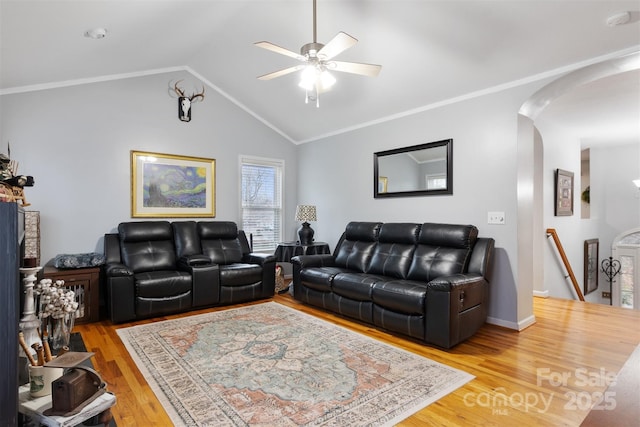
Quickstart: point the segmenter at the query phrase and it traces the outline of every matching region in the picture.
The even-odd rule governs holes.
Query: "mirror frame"
[[[448,139],[439,141],[400,148],[382,151],[374,153],[374,174],[373,178],[374,198],[399,197],[425,196],[440,195],[453,195],[453,139]],[[446,157],[447,187],[444,189],[407,191],[393,192],[379,192],[379,157],[405,153],[409,153],[415,151],[439,147],[446,147]]]

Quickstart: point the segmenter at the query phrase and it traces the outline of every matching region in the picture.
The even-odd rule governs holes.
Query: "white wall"
[[[536,89],[530,85],[449,105],[300,146],[299,167],[299,197],[318,206],[318,221],[315,225],[316,239],[329,242],[333,249],[348,221],[417,222],[436,222],[473,224],[478,227],[481,235],[496,239],[496,247],[490,295],[489,320],[515,327],[522,312],[518,314],[517,255],[517,158],[518,111],[521,105]],[[373,199],[373,152],[441,140],[453,138],[453,195],[420,197]],[[506,225],[487,225],[488,211],[503,211],[506,215]]]
[[[242,154],[285,159],[285,227],[293,221],[296,199],[296,147],[211,89],[207,89],[205,101],[193,104],[192,121],[188,123],[177,120],[177,99],[171,98],[168,91],[169,83],[184,78],[182,85],[187,92],[200,89],[201,84],[188,73],[171,73],[99,83],[1,96],[0,151],[5,152],[10,142],[12,158],[20,162],[19,173],[35,176],[35,186],[25,188],[27,201],[32,204],[26,209],[41,211],[41,255],[44,263],[59,253],[102,252],[102,235],[116,228],[119,222],[131,221],[130,164],[130,150],[150,151],[216,159],[216,220],[239,221],[238,156]]]

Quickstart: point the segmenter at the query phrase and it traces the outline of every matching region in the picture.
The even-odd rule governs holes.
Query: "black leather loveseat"
[[[266,298],[274,296],[275,280],[275,259],[273,255],[251,253],[245,233],[233,222],[217,221],[177,221],[172,223],[165,221],[142,221],[138,222],[125,222],[118,225],[118,233],[106,233],[104,242],[106,263],[104,269],[107,302],[110,318],[115,323],[218,305],[224,305]]]
[[[473,335],[486,322],[489,284],[486,276],[495,241],[490,238],[478,238],[478,228],[469,225],[357,222],[351,222],[347,226],[332,255],[315,255],[297,256],[292,259],[294,296],[297,300],[442,347],[449,348]]]

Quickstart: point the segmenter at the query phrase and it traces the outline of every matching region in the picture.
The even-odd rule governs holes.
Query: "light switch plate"
[[[504,225],[506,221],[505,220],[505,213],[503,212],[488,212],[488,224],[491,224]]]

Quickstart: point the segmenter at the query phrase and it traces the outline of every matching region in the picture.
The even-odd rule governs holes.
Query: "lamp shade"
[[[316,209],[316,205],[298,205],[296,209],[296,213],[295,218],[296,221],[301,221],[305,222],[310,221],[317,221]]]
[[[636,187],[640,188],[640,179],[636,179],[634,180],[633,181],[634,185],[636,185]]]

